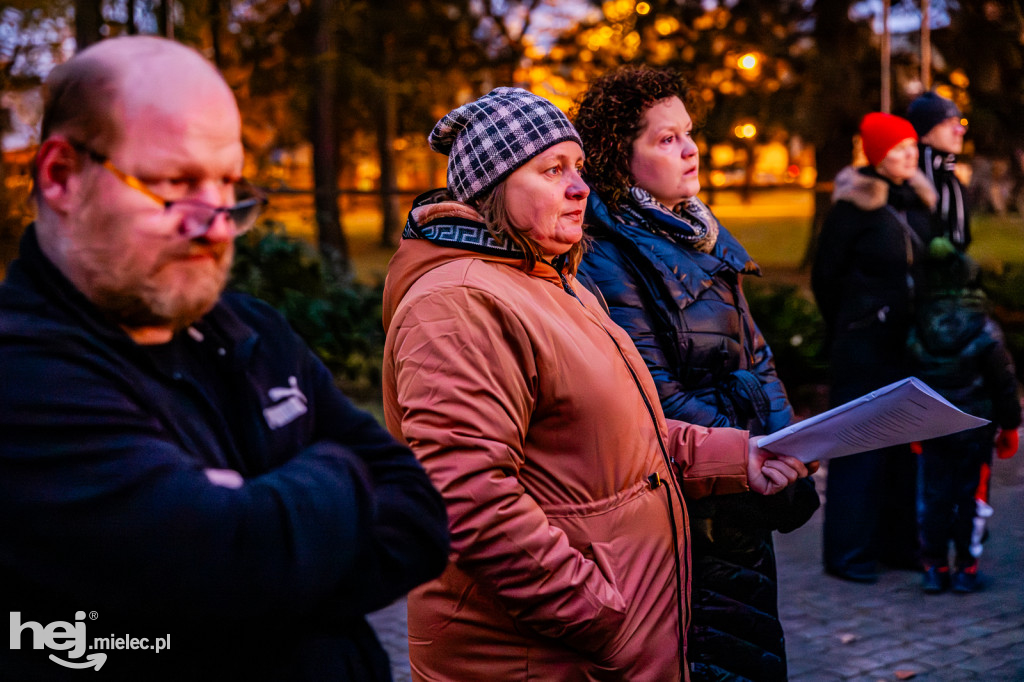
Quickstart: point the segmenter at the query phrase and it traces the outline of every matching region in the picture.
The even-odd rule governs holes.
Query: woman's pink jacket
[[[408,597],[410,659],[414,679],[503,682],[518,680],[677,680],[681,678],[679,605],[685,622],[689,588],[688,529],[678,485],[659,445],[659,437],[682,474],[687,495],[746,491],[747,432],[730,429],[711,429],[664,419],[654,384],[628,336],[612,322],[594,297],[570,275],[563,278],[547,263],[524,273],[518,261],[436,245],[423,239],[405,239],[388,267],[383,316],[387,335],[383,372],[385,418],[390,432],[411,446],[446,501],[452,538],[451,562],[441,577],[414,590]]]

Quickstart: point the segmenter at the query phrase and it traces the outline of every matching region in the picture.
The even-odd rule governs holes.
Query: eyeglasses
[[[255,188],[245,182],[239,182],[234,185],[236,197],[244,197],[233,206],[217,207],[195,199],[168,200],[151,191],[142,180],[117,168],[108,157],[95,151],[81,143],[71,142],[72,147],[85,154],[128,186],[162,205],[166,212],[178,214],[182,218],[179,229],[181,236],[190,239],[197,239],[208,233],[218,215],[223,214],[233,227],[235,236],[243,234],[253,226],[261,210],[269,202]]]

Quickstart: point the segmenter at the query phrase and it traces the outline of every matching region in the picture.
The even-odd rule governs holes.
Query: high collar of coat
[[[591,230],[615,232],[638,243],[644,243],[644,249],[658,250],[659,246],[665,249],[667,267],[680,275],[680,279],[700,279],[709,280],[723,263],[739,273],[761,275],[760,268],[734,236],[712,215],[712,219],[717,222],[718,237],[709,259],[703,258],[700,252],[688,247],[682,247],[691,256],[687,261],[703,270],[707,276],[702,278],[679,271],[678,255],[681,248],[674,242],[670,242],[638,217],[636,213],[610,207],[594,191],[588,196],[587,217],[587,227]],[[648,240],[640,235],[652,235]]]
[[[524,256],[521,250],[510,242],[502,245],[490,239],[482,216],[472,207],[460,202],[446,199],[444,195],[435,193],[434,197],[421,196],[416,202],[421,202],[411,210],[402,241],[389,263],[383,295],[383,322],[387,329],[398,305],[415,282],[431,270],[455,261],[470,259],[505,265],[525,272],[529,275],[562,286],[562,276],[572,276],[563,273],[549,262],[537,261],[531,270],[524,270]]]
[[[868,211],[882,208],[888,203],[891,183],[871,172],[864,173],[862,167],[847,166],[836,177],[832,199],[833,203],[842,200],[849,201],[862,210]],[[912,178],[906,181],[929,210],[933,209],[937,202],[937,194],[935,188],[919,169]]]
[[[453,200],[445,200],[416,206],[410,212],[410,218],[419,224],[423,224],[448,219],[461,219],[479,223],[483,223],[484,219],[475,209],[464,203]]]

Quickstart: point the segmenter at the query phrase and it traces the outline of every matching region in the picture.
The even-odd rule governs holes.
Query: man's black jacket
[[[44,628],[57,620],[86,629],[90,645],[96,637],[169,637],[165,651],[109,649],[101,675],[129,679],[389,679],[388,661],[363,616],[440,573],[447,559],[447,520],[443,503],[410,451],[339,393],[329,373],[274,310],[253,298],[227,294],[206,317],[175,339],[180,355],[201,360],[174,362],[134,343],[119,327],[107,321],[44,256],[30,227],[0,294],[0,612],[19,613],[20,648],[0,647],[0,668],[7,679],[45,679],[86,674],[51,661],[48,654],[80,664],[98,650],[75,651],[75,638],[64,638],[65,651],[46,645]],[[246,479],[237,490],[210,482],[205,469],[234,469]]]

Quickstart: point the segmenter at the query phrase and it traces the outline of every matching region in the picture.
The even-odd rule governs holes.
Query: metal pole
[[[889,27],[890,0],[883,0],[883,31],[881,51],[881,111],[884,113],[891,113],[891,39]]]
[[[922,0],[921,46],[921,80],[924,90],[930,90],[931,86],[931,54],[930,31],[930,0]]]

